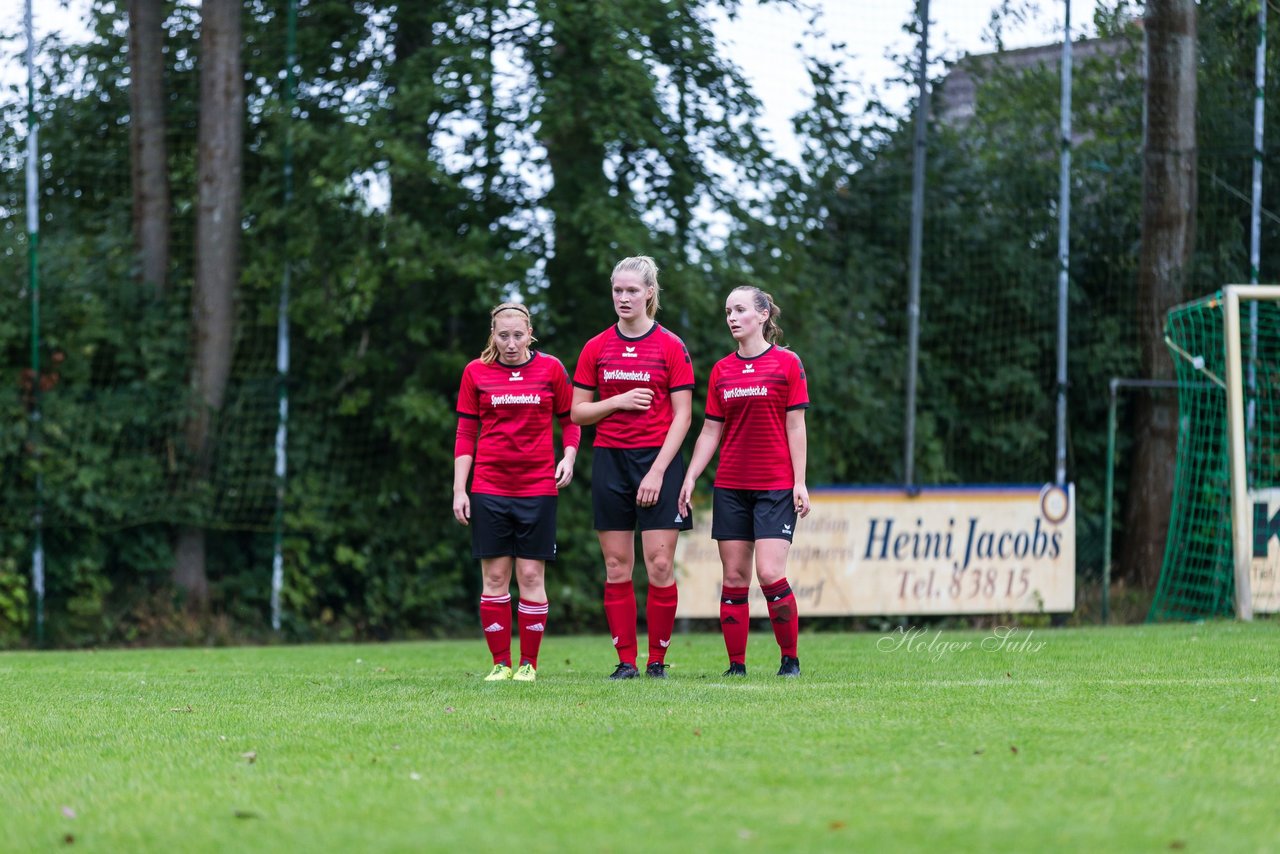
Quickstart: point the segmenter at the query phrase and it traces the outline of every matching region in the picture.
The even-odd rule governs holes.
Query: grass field
[[[168,851],[561,850],[1005,850],[1262,851],[1280,848],[1280,628],[1223,623],[1110,629],[1026,630],[1000,641],[990,631],[801,636],[802,679],[780,680],[772,638],[753,632],[748,680],[726,681],[718,635],[680,635],[672,645],[670,679],[609,683],[613,655],[604,638],[546,638],[537,684],[483,683],[488,661],[481,641],[344,646],[0,654],[0,848],[16,850]]]

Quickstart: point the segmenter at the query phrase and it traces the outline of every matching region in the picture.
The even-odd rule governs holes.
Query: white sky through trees
[[[891,81],[900,74],[898,63],[890,57],[916,53],[915,39],[904,31],[915,7],[913,0],[800,0],[820,13],[815,35],[806,12],[743,0],[742,9],[733,21],[721,17],[716,27],[728,56],[742,68],[764,105],[763,123],[779,154],[794,161],[800,149],[790,129],[791,117],[805,107],[809,90],[803,59],[805,53],[832,57],[831,43],[844,44],[847,76],[859,89],[850,101],[856,108],[874,95],[893,107],[904,105],[913,94],[909,86]],[[1054,43],[1062,36],[1065,0],[930,0],[930,55],[941,58],[954,58],[967,52],[980,53],[993,50],[992,13],[1001,6],[1010,10],[1001,39],[1008,48]],[[88,0],[34,0],[33,17],[37,39],[54,30],[70,38],[85,37]],[[0,84],[26,86],[21,36],[4,50]],[[1093,32],[1092,17],[1098,0],[1071,0],[1073,37]],[[25,6],[24,0],[0,0],[0,20],[19,34]]]

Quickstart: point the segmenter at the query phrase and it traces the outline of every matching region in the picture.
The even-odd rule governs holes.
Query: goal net
[[[1216,294],[1172,309],[1167,317],[1166,340],[1175,364],[1179,399],[1179,426],[1175,483],[1170,528],[1160,581],[1150,615],[1152,619],[1185,619],[1280,612],[1280,361],[1280,286],[1229,286]]]

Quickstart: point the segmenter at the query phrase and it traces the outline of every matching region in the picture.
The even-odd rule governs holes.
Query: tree
[[[139,263],[139,278],[159,294],[166,293],[169,261],[170,191],[167,160],[164,81],[163,28],[163,0],[130,0],[128,14],[130,82],[130,157],[132,172],[132,230]]]
[[[1198,56],[1196,3],[1192,0],[1151,0],[1147,6],[1146,31],[1148,36],[1147,123],[1143,177],[1142,239],[1137,281],[1139,338],[1143,376],[1153,379],[1172,380],[1172,364],[1162,338],[1166,312],[1185,298],[1187,273],[1194,248],[1197,199],[1197,146],[1196,123]],[[1170,398],[1150,396],[1140,398],[1136,413],[1136,448],[1130,483],[1122,571],[1140,581],[1145,589],[1153,589],[1161,568],[1171,509],[1178,428],[1177,406]]]
[[[194,284],[192,299],[194,358],[191,379],[194,410],[186,426],[186,444],[198,471],[208,471],[212,420],[223,404],[231,367],[235,293],[238,274],[244,92],[240,53],[241,37],[241,0],[203,0],[201,28],[200,111],[198,138],[198,174]],[[205,566],[205,531],[193,524],[180,527],[175,552],[174,582],[196,608],[206,607],[208,599],[208,579]]]

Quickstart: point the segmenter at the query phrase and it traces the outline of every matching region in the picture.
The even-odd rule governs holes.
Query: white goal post
[[[1267,300],[1280,302],[1280,285],[1229,285],[1223,288],[1224,326],[1230,479],[1231,489],[1232,549],[1234,571],[1236,616],[1241,620],[1251,620],[1253,616],[1251,580],[1252,530],[1250,514],[1251,504],[1248,491],[1245,398],[1246,376],[1244,370],[1245,359],[1242,346],[1241,321],[1241,300],[1261,301]]]

